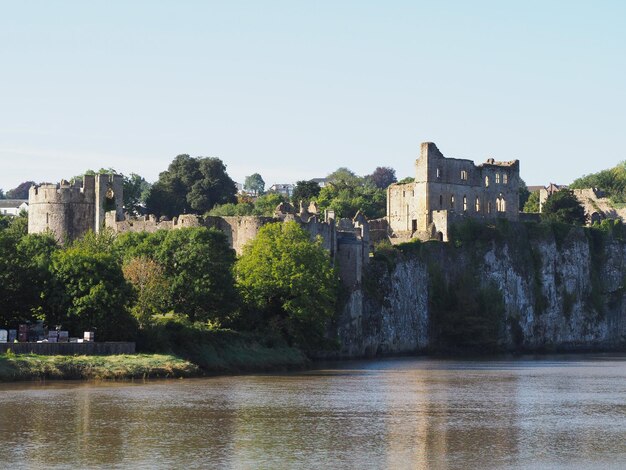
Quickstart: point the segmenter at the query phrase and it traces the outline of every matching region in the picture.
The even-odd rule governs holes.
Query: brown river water
[[[571,355],[497,360],[442,360],[426,358],[408,358],[330,363],[318,370],[292,373],[141,382],[99,383],[64,382],[0,384],[0,468],[391,468],[479,469],[488,468],[626,468],[626,355]]]

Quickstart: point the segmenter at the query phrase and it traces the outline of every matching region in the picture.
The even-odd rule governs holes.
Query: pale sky
[[[626,2],[622,1],[345,1],[111,1],[0,1],[0,188],[8,190],[27,180],[56,182],[94,168],[112,167],[125,174],[136,172],[153,182],[177,154],[220,157],[236,182],[258,171],[268,185],[324,176],[342,165],[364,175],[381,165],[395,168],[399,178],[411,175],[421,141],[434,141],[446,156],[482,161],[521,159],[521,174],[528,184],[568,183],[578,176],[610,167],[626,159]]]

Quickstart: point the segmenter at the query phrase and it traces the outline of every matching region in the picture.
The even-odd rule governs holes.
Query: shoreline
[[[299,363],[287,360],[282,363],[260,364],[245,366],[240,365],[217,369],[207,369],[173,354],[156,354],[142,353],[123,355],[97,356],[46,356],[31,354],[0,354],[0,384],[7,383],[56,381],[130,381],[138,379],[172,379],[228,376],[261,373],[277,373],[301,370],[314,370],[337,363],[416,358],[438,360],[492,360],[496,361],[509,360],[537,359],[554,356],[583,356],[595,354],[608,355],[626,353],[624,350],[591,349],[574,351],[538,351],[519,353],[508,353],[473,355],[402,354],[371,357],[363,357],[310,360],[306,358]]]

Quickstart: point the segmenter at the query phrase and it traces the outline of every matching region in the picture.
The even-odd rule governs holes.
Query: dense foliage
[[[316,200],[320,192],[321,188],[317,182],[310,180],[308,181],[302,180],[297,182],[292,195],[292,200],[294,204],[299,204],[301,200],[305,202],[309,201]]]
[[[312,242],[308,233],[295,222],[269,224],[263,227],[253,241],[245,247],[243,256],[239,260],[236,267],[237,283],[248,310],[248,319],[257,326],[268,325],[294,343],[304,347],[312,347],[321,341],[325,327],[335,310],[338,292],[338,277],[330,262],[329,257],[319,238]]]
[[[328,176],[326,185],[322,188],[317,199],[319,210],[333,209],[338,217],[347,217],[352,218],[359,210],[369,219],[385,217],[386,205],[386,191],[376,186],[371,178],[361,177],[346,168],[340,168]]]
[[[253,199],[242,200],[235,204],[230,203],[216,206],[207,214],[211,216],[273,216],[277,206],[281,203],[287,200],[282,194],[270,192]]]
[[[7,191],[6,194],[6,199],[28,199],[28,195],[30,187],[36,183],[33,181],[28,181],[20,183],[17,187]]]
[[[146,201],[148,212],[155,215],[173,217],[185,213],[204,213],[210,210],[216,205],[236,202],[236,185],[226,172],[226,165],[218,158],[194,157],[184,154],[176,157],[165,171],[159,175],[159,179],[152,187]]]
[[[523,206],[519,206],[523,208],[523,212],[528,213],[539,213],[540,209],[539,203],[540,197],[540,191],[535,191],[530,193],[528,198]]]
[[[622,162],[613,168],[601,171],[597,173],[586,175],[575,180],[568,188],[572,189],[598,188],[604,191],[608,197],[612,199],[614,203],[626,203],[626,162]]]
[[[586,220],[584,209],[579,202],[572,190],[564,189],[550,195],[542,207],[542,219],[569,224],[584,225]]]
[[[265,189],[265,183],[263,179],[259,173],[255,173],[246,177],[244,183],[244,190],[252,192],[255,196],[262,195]]]
[[[397,182],[396,173],[394,169],[389,167],[377,167],[372,174],[367,176],[377,188],[382,189],[386,189],[390,185]]]

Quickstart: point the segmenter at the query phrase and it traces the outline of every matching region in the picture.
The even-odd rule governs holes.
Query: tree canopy
[[[385,189],[391,184],[397,181],[395,169],[388,167],[377,167],[372,174],[367,177],[372,181],[377,188],[381,189]]]
[[[17,187],[7,191],[5,195],[6,199],[28,199],[29,195],[29,190],[32,185],[36,185],[34,181],[25,181],[18,185]]]
[[[549,196],[542,208],[542,217],[546,220],[555,221],[570,224],[582,225],[586,222],[584,209],[574,194],[572,190],[568,189],[563,189]]]
[[[263,179],[259,173],[255,173],[249,176],[246,176],[244,184],[244,189],[251,192],[255,195],[262,195],[264,191],[265,187],[265,183]]]
[[[317,182],[310,180],[309,181],[301,180],[296,183],[291,199],[294,205],[298,205],[302,201],[306,203],[316,200],[319,195],[321,188]]]
[[[523,212],[528,213],[539,213],[540,209],[539,205],[540,193],[539,191],[535,191],[530,193],[525,203],[523,207]]]
[[[373,181],[368,178],[360,177],[350,170],[342,167],[330,174],[327,178],[328,182],[321,190],[317,199],[320,210],[331,209],[340,217],[354,217],[359,210],[369,219],[384,217],[386,208],[386,191],[374,185]]]
[[[331,264],[328,253],[323,247],[319,238],[312,243],[308,233],[295,222],[269,224],[262,227],[256,238],[245,247],[243,254],[236,264],[236,279],[238,287],[244,300],[252,312],[256,312],[256,322],[273,327],[292,342],[305,347],[313,346],[321,340],[328,320],[333,316],[337,299],[339,282],[335,271]]]
[[[568,188],[573,189],[598,188],[605,192],[608,197],[612,199],[615,203],[626,203],[626,162],[622,162],[613,168],[604,170],[593,174],[586,175],[575,180]]]
[[[176,156],[166,171],[159,174],[159,179],[152,187],[146,201],[148,212],[159,216],[164,215],[172,217],[185,213],[205,213],[218,204],[236,203],[236,186],[233,180],[228,176],[225,165],[219,158],[199,157],[191,157],[186,154]]]

